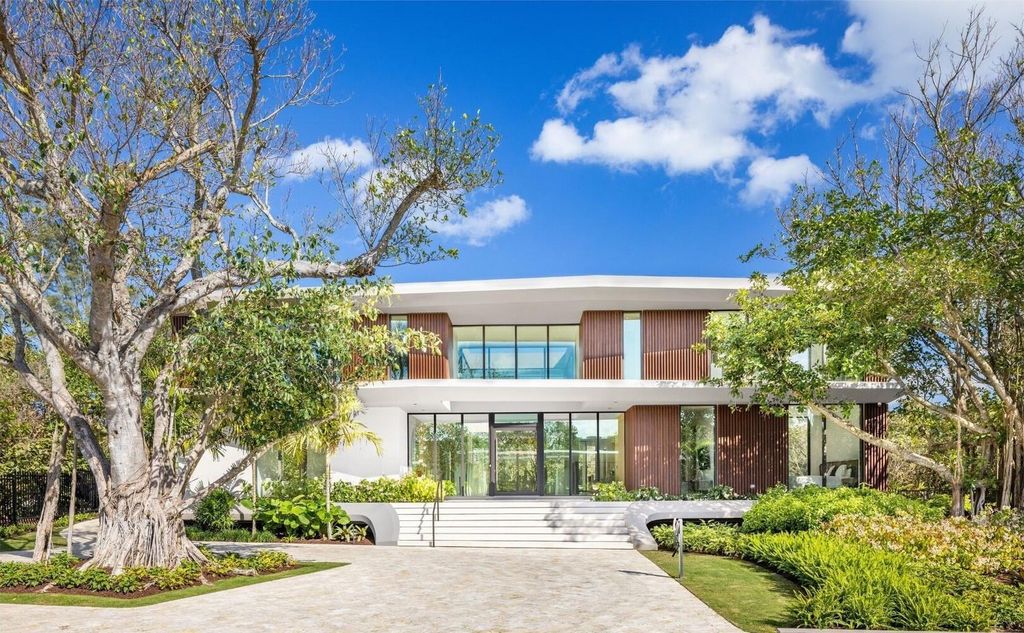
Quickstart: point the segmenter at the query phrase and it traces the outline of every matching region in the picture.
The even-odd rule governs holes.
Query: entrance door
[[[496,495],[539,495],[542,475],[538,467],[539,459],[539,416],[535,414],[494,414],[492,418],[491,431],[491,458],[492,470],[491,475],[492,493]]]

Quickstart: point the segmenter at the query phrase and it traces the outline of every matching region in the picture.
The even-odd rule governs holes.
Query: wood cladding
[[[580,323],[580,335],[582,351],[582,379],[623,379],[623,311],[583,311]]]
[[[768,415],[761,412],[757,406],[732,410],[729,406],[719,405],[716,409],[717,459],[717,484],[730,486],[740,494],[760,493],[774,485],[788,482],[788,421],[786,417]]]
[[[705,326],[710,311],[704,310],[647,310],[642,313],[643,349],[642,378],[654,380],[702,380],[709,376],[708,352],[698,352],[692,349],[693,344],[703,342]]]
[[[864,483],[879,490],[886,490],[888,486],[887,476],[888,454],[885,450],[863,442]],[[879,437],[885,437],[887,430],[887,404],[864,404],[862,414],[862,427],[864,431]]]
[[[646,486],[655,486],[668,494],[680,494],[680,407],[676,405],[643,405],[630,407],[625,413],[625,485],[630,489]]]
[[[446,379],[451,377],[449,365],[449,354],[453,336],[451,320],[446,313],[422,313],[408,315],[408,328],[432,332],[441,338],[440,355],[433,354],[429,351],[419,350],[410,350],[409,359],[409,379]]]

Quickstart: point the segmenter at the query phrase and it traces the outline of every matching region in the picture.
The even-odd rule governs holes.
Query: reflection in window
[[[489,418],[488,414],[467,414],[463,416],[464,438],[464,452],[465,472],[464,487],[460,494],[467,496],[486,496],[488,492],[490,479]]]
[[[641,379],[642,375],[641,369],[642,365],[642,335],[641,314],[637,312],[626,312],[623,316],[623,379]]]
[[[624,439],[624,413],[600,413],[599,418],[599,480],[606,483],[621,480],[624,473],[624,463],[625,453],[623,445]]]
[[[680,460],[682,493],[706,490],[714,486],[715,476],[715,409],[711,406],[682,406],[680,416]]]
[[[452,362],[457,377],[463,379],[483,378],[494,379],[572,379],[578,376],[579,325],[524,325],[520,326],[490,325],[486,326],[454,326],[453,331]]]
[[[479,326],[455,326],[453,330],[453,363],[457,377],[463,379],[484,378],[483,327]]]
[[[554,379],[569,379],[576,378],[578,374],[577,364],[579,357],[577,351],[579,347],[579,325],[551,325],[549,329],[549,339],[548,356],[549,378]]]
[[[860,440],[837,424],[828,422],[822,416],[803,407],[791,406],[789,410],[789,475],[790,485],[796,487],[813,484],[831,488],[858,485],[862,479]],[[852,406],[846,415],[851,425],[859,428],[861,424],[859,406]]]
[[[547,363],[548,331],[547,326],[516,326],[515,340],[516,356],[516,377],[520,379],[545,379],[547,375]]]
[[[597,454],[598,438],[597,414],[591,413],[572,414],[571,434],[572,484],[574,492],[584,494],[592,490],[599,481]]]
[[[403,353],[399,357],[396,364],[390,368],[390,378],[393,380],[409,378],[409,358],[407,353]],[[392,315],[389,319],[389,326],[391,331],[398,333],[403,332],[409,328],[408,321],[408,317],[403,315]]]
[[[545,481],[544,492],[548,495],[569,495],[573,493],[570,483],[571,466],[570,461],[570,414],[555,414],[545,413],[544,418],[543,430],[544,438],[544,469]]]

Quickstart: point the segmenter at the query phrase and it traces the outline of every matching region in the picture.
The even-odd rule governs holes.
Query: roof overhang
[[[681,405],[740,405],[749,403],[750,391],[734,397],[728,388],[710,385],[697,381],[619,380],[493,380],[452,379],[448,380],[401,380],[376,382],[359,388],[359,396],[366,407],[398,407],[408,412],[511,412],[622,411],[634,405],[676,404]],[[899,397],[901,392],[894,383],[864,382],[837,382],[832,385],[829,398],[835,402],[864,403],[887,403]]]
[[[724,310],[737,308],[733,298],[736,291],[751,286],[748,278],[733,278],[642,276],[573,276],[517,279],[434,282],[396,284],[389,305],[382,306],[383,311],[393,314],[428,312],[446,312],[454,324],[522,324],[577,323],[584,310],[618,310],[695,309]],[[774,282],[767,291],[771,294],[781,294],[787,290]]]

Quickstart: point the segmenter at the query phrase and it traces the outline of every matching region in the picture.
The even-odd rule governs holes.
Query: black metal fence
[[[41,512],[45,495],[46,481],[46,473],[15,473],[7,475],[0,475],[0,525],[9,525],[21,522],[29,522],[38,519]],[[79,471],[77,475],[76,490],[76,513],[97,512],[99,507],[98,491],[92,474],[88,471]],[[67,513],[71,496],[71,473],[63,473],[61,477],[57,516]]]

